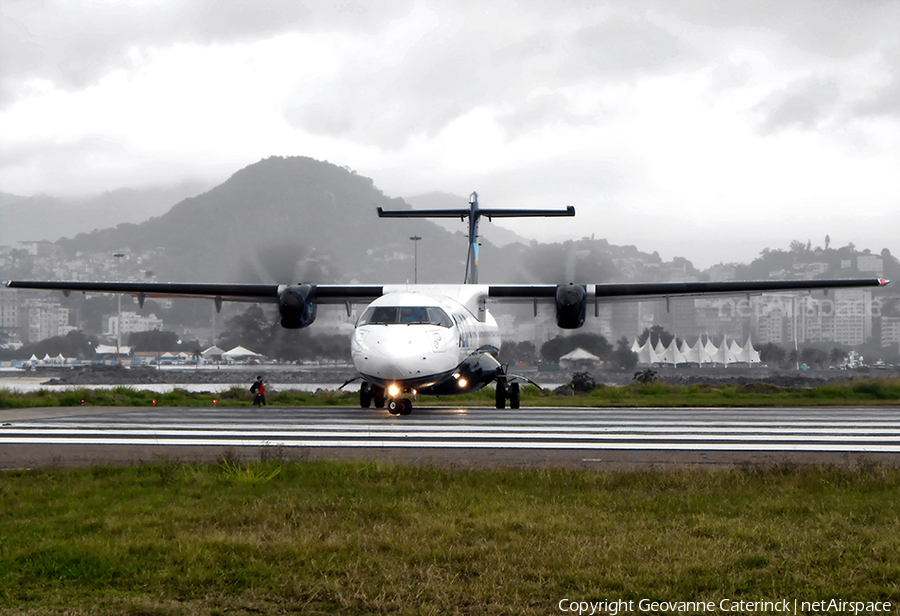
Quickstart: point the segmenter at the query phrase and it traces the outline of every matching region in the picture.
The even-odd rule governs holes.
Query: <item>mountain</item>
[[[461,281],[465,270],[466,236],[448,232],[426,219],[378,219],[376,207],[399,209],[410,207],[401,199],[390,199],[375,187],[372,180],[343,167],[305,157],[271,157],[240,170],[222,184],[202,194],[181,201],[164,214],[139,224],[120,224],[114,228],[79,235],[59,242],[70,257],[80,253],[128,251],[132,254],[148,253],[150,261],[142,261],[142,268],[152,269],[158,280],[260,282],[401,282],[414,280],[414,247],[408,237],[418,235],[428,238],[418,243],[418,282]]]
[[[13,245],[18,242],[44,240],[53,241],[121,223],[139,223],[153,216],[165,213],[174,203],[208,189],[208,185],[201,182],[187,182],[171,187],[140,189],[118,189],[87,198],[62,198],[43,195],[24,197],[0,192],[0,245]]]
[[[96,268],[88,275],[73,265],[73,275],[161,281],[363,283],[411,283],[417,275],[418,282],[463,282],[467,249],[467,226],[458,220],[447,220],[449,230],[429,219],[378,219],[375,208],[398,209],[411,208],[406,200],[387,197],[368,179],[347,168],[305,157],[270,157],[240,170],[222,184],[202,194],[182,200],[165,213],[138,224],[127,223],[57,241],[71,264],[86,263],[99,254],[109,263],[111,254],[122,252],[128,256],[113,269]],[[548,244],[525,240],[485,219],[481,224],[480,281],[487,283],[558,283],[563,281],[696,280],[703,276],[684,258],[663,263],[657,254],[642,253],[633,246],[614,246],[602,239],[584,239]],[[417,208],[465,208],[469,198],[435,193],[409,199]],[[410,236],[423,237],[414,246]]]

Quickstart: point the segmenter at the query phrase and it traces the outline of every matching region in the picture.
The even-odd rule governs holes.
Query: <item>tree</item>
[[[256,304],[249,307],[242,313],[226,321],[225,331],[221,334],[217,343],[222,349],[229,349],[239,345],[254,351],[266,354],[275,336],[274,327],[282,328],[276,322],[275,318],[267,316],[260,305]]]
[[[638,355],[631,350],[631,346],[626,337],[623,337],[617,341],[617,347],[612,355],[612,359],[618,368],[625,370],[631,370],[638,364]]]
[[[179,343],[179,337],[175,332],[169,331],[163,331],[151,330],[153,331],[136,332],[130,333],[127,340],[127,344],[132,347],[132,351],[149,352],[163,352],[175,350]]]
[[[816,366],[822,368],[827,361],[828,355],[824,350],[813,347],[804,347],[801,351],[799,357],[800,362],[809,366]]]
[[[798,253],[803,253],[806,249],[806,244],[799,240],[794,240],[790,242],[790,252],[800,254]]]
[[[770,342],[761,346],[759,350],[760,358],[761,361],[768,364],[780,365],[784,364],[788,354],[785,348],[775,343]]]
[[[671,343],[675,336],[667,331],[660,325],[655,325],[650,328],[646,328],[638,338],[638,344],[642,346],[649,338],[651,340],[651,344],[655,344],[653,340],[662,341],[662,346],[667,347]]]
[[[500,362],[510,364],[519,363],[532,364],[536,363],[538,355],[537,349],[533,342],[529,341],[517,342],[504,342],[501,347],[500,352]]]
[[[604,336],[592,333],[581,333],[569,336],[558,336],[542,345],[540,353],[542,358],[547,362],[556,363],[560,357],[578,348],[582,348],[602,359],[608,358],[612,350],[611,346]]]
[[[96,340],[88,337],[82,332],[78,330],[74,330],[63,336],[52,337],[33,344],[24,346],[14,351],[8,351],[0,350],[0,359],[25,359],[34,355],[40,358],[47,354],[53,357],[61,354],[65,357],[72,358],[88,359],[94,357],[94,350],[97,344]]]

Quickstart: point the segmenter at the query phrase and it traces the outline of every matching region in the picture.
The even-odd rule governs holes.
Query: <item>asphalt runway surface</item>
[[[391,416],[386,410],[345,407],[184,408],[112,407],[13,409],[0,411],[0,468],[126,464],[160,461],[213,461],[226,457],[243,459],[362,460],[469,467],[656,467],[803,464],[831,464],[845,466],[873,463],[900,466],[900,406],[880,407],[661,409],[546,408],[512,409],[445,407],[416,407],[409,417]]]

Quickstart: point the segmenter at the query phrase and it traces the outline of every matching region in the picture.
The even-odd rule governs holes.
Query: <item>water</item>
[[[249,390],[249,383],[176,383],[162,384],[158,383],[146,384],[140,383],[118,384],[54,385],[42,385],[46,378],[23,377],[19,378],[6,378],[0,377],[0,389],[22,393],[26,393],[42,390],[59,392],[77,389],[113,389],[117,387],[125,387],[135,390],[144,390],[156,393],[167,393],[177,389],[183,389],[192,392],[202,392],[219,393],[237,387]],[[290,390],[299,391],[314,392],[319,389],[330,390],[337,390],[341,383],[280,383],[276,381],[266,383],[272,392]],[[345,386],[342,390],[353,392],[358,390],[359,385],[358,381]]]

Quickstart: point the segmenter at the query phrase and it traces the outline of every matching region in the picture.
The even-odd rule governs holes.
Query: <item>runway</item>
[[[383,410],[342,407],[310,408],[79,408],[0,410],[0,466],[7,468],[56,464],[64,465],[146,461],[152,458],[207,459],[229,452],[246,457],[260,456],[260,451],[278,451],[279,456],[304,459],[353,458],[497,466],[526,466],[552,464],[587,466],[603,465],[734,464],[788,462],[820,462],[848,464],[871,459],[894,465],[900,464],[900,407],[657,409],[536,408],[515,410],[487,408],[418,408],[407,417],[392,416]]]

